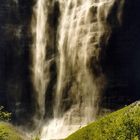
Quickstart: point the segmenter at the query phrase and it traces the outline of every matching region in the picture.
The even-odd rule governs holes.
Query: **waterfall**
[[[32,69],[33,73],[32,77],[34,86],[36,91],[37,112],[42,119],[46,117],[43,121],[44,125],[42,127],[41,140],[58,139],[64,138],[76,130],[90,122],[95,120],[97,114],[98,108],[98,104],[100,97],[102,91],[104,87],[105,79],[100,64],[100,57],[101,49],[100,44],[102,41],[106,42],[108,38],[110,33],[110,29],[106,23],[106,19],[108,15],[109,11],[115,1],[113,0],[60,0],[56,1],[46,0],[38,0],[34,8],[34,19],[32,23],[33,43],[32,51],[33,59],[33,64]],[[57,68],[57,79],[55,87],[52,91],[53,103],[53,114],[51,119],[47,120],[47,112],[45,104],[47,100],[45,95],[49,93],[46,92],[51,79],[50,70],[52,60],[56,62]],[[60,10],[60,16],[58,21],[57,30],[53,35],[50,31],[53,27],[49,23],[50,12],[56,2],[57,2]],[[52,55],[50,56],[49,51],[50,47],[53,51],[54,45],[57,49],[57,52],[52,52]],[[51,38],[57,38],[54,44],[50,42],[55,41]]]

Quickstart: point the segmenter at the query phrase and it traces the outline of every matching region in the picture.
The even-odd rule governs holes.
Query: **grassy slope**
[[[137,102],[133,104],[109,115],[97,121],[92,123],[85,127],[79,130],[64,140],[140,140],[140,102]]]
[[[18,131],[14,128],[13,129],[13,125],[12,127],[11,125],[6,123],[0,122],[0,140],[23,140],[20,135]]]

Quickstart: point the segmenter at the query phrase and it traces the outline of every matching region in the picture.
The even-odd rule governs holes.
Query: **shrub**
[[[0,108],[0,121],[10,121],[11,117],[11,113],[4,111],[4,107],[2,105]]]

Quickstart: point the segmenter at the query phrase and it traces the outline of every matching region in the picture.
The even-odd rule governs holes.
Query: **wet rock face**
[[[138,100],[140,97],[140,88],[139,84],[140,80],[140,46],[140,35],[139,37],[140,30],[139,25],[140,27],[140,8],[139,10],[140,2],[137,0],[132,1],[128,0],[130,1],[125,1],[122,19],[121,26],[116,26],[117,24],[114,20],[115,15],[112,10],[112,16],[110,16],[109,22],[111,23],[112,29],[112,34],[109,40],[108,45],[106,51],[106,55],[103,59],[103,68],[108,78],[108,85],[105,93],[104,94],[103,102],[102,102],[105,106],[109,108],[116,109],[123,106],[123,105],[132,103],[134,101]]]

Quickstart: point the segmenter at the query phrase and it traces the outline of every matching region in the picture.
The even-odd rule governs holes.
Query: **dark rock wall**
[[[8,111],[12,112],[13,116],[13,120],[19,121],[20,122],[29,117],[33,112],[33,98],[31,94],[32,92],[32,86],[31,86],[29,65],[30,61],[29,54],[31,41],[30,28],[29,26],[30,24],[32,8],[32,4],[31,0],[10,0],[12,1],[6,0],[1,0],[0,9],[0,36],[1,34],[0,41],[0,105],[4,105]]]
[[[118,26],[117,20],[115,19],[116,15],[114,11],[115,11],[115,7],[113,8],[109,18],[108,19],[109,24],[110,24],[112,29],[112,33],[108,43],[105,56],[103,59],[103,68],[105,73],[106,73],[108,80],[108,84],[106,90],[104,94],[104,97],[102,102],[103,106],[108,107],[114,109],[116,109],[130,103],[134,102],[135,100],[139,100],[140,96],[140,34],[139,36],[140,30],[140,1],[138,0],[125,0],[125,2],[123,10],[122,22],[121,26]]]

